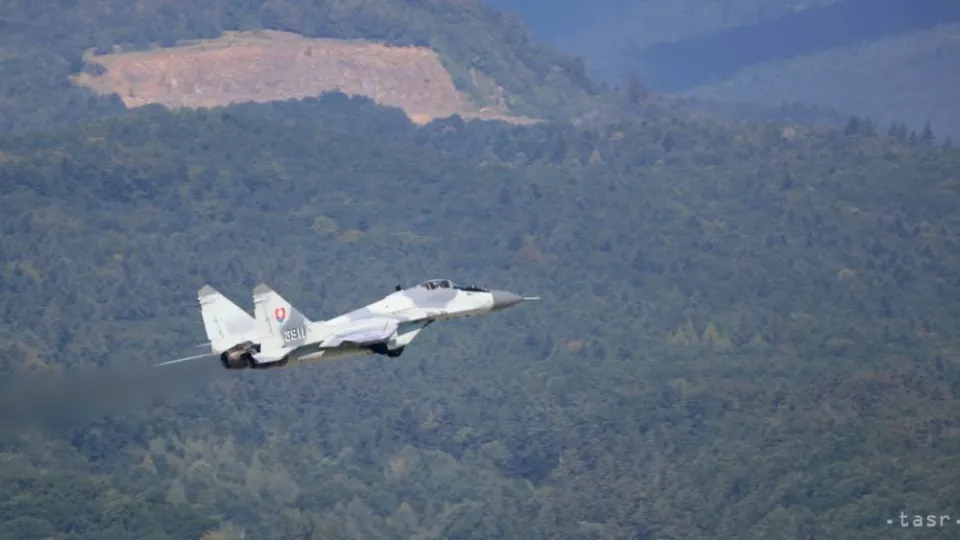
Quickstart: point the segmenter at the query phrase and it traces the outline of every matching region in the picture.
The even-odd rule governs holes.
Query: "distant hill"
[[[74,88],[67,77],[85,70],[96,76],[96,67],[86,66],[83,57],[89,51],[101,54],[175,46],[179,41],[213,39],[230,30],[270,29],[314,37],[372,41],[393,46],[427,47],[435,51],[456,87],[476,110],[487,106],[514,115],[541,118],[569,117],[588,111],[598,88],[585,74],[584,66],[573,58],[555,52],[534,42],[522,22],[491,10],[472,0],[456,2],[409,2],[405,0],[366,0],[360,3],[318,2],[306,4],[281,0],[213,3],[196,1],[180,2],[175,9],[167,1],[149,0],[133,3],[116,0],[72,0],[54,3],[21,2],[6,8],[0,18],[0,130],[68,122],[122,111],[121,99],[97,96],[84,88]]]
[[[656,0],[561,0],[551,3],[554,9],[544,10],[543,0],[482,0],[486,4],[501,10],[516,12],[529,22],[533,30],[541,39],[558,44],[569,36],[581,44],[585,44],[587,39],[611,39],[620,36],[628,37],[633,44],[643,47],[656,43],[676,42],[720,30],[756,23],[763,20],[834,4],[845,0],[677,0],[668,2]]]
[[[772,105],[796,101],[822,105],[862,116],[868,116],[884,123],[903,122],[919,130],[929,121],[938,137],[960,139],[960,93],[955,91],[960,84],[960,24],[951,24],[932,29],[860,44],[837,48],[785,61],[768,62],[741,70],[724,80],[688,89],[682,95],[706,99],[728,101],[738,100]]]
[[[672,2],[653,0],[622,6],[615,0],[599,1],[588,7],[578,2],[576,13],[583,11],[575,20],[558,23],[559,14],[541,15],[534,8],[536,0],[488,0],[496,6],[521,8],[538,35],[568,52],[584,57],[592,74],[614,80],[632,72],[640,75],[655,90],[716,100],[777,106],[797,102],[890,121],[904,122],[917,130],[931,120],[938,135],[960,137],[960,119],[955,65],[960,61],[956,23],[960,22],[960,3],[950,0],[830,0],[822,2],[760,2],[752,0],[733,2]]]
[[[657,44],[679,43],[716,32],[759,24],[765,21],[820,7],[832,5],[846,0],[564,0],[553,2],[542,0],[483,0],[485,4],[503,10],[516,12],[529,24],[538,38],[569,52],[580,55],[585,59],[591,72],[602,77],[620,74],[623,68],[625,51],[641,49]]]

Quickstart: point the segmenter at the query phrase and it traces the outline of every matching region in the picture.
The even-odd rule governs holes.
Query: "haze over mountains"
[[[951,0],[897,0],[757,1],[717,2],[706,0],[625,2],[614,0],[550,2],[550,9],[537,0],[488,0],[489,5],[516,10],[530,23],[536,35],[569,52],[583,56],[592,74],[614,80],[632,71],[640,74],[651,88],[692,97],[730,102],[752,102],[773,105],[796,102],[821,106],[888,122],[901,120],[918,129],[930,120],[937,132],[957,137],[960,131],[960,86],[960,4]]]
[[[533,39],[521,19],[466,0],[261,1],[71,0],[44,2],[8,1],[0,20],[0,538],[39,540],[443,539],[700,540],[914,539],[931,531],[900,526],[900,514],[956,513],[960,444],[960,152],[934,132],[801,106],[730,108],[728,114],[769,120],[731,123],[697,113],[632,78],[612,90],[587,76],[584,64]],[[531,308],[429,327],[400,358],[368,357],[285,370],[231,373],[215,364],[184,364],[160,378],[150,365],[184,355],[203,340],[196,290],[209,283],[250,311],[254,284],[266,281],[314,321],[337,315],[413,282],[437,276],[542,296]],[[634,4],[684,17],[682,2]],[[538,119],[530,124],[485,120],[491,112]],[[724,3],[733,15],[753,12],[756,1]],[[709,16],[686,37],[718,25]],[[791,2],[765,2],[782,15]],[[822,116],[841,128],[810,124]]]

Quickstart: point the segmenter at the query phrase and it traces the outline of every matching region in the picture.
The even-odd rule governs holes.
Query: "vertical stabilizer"
[[[198,292],[198,298],[205,330],[212,352],[219,353],[241,342],[255,338],[254,329],[255,331],[254,319],[250,315],[209,285],[204,285]]]
[[[294,348],[305,343],[311,321],[277,293],[265,284],[261,283],[253,291],[255,310],[255,329],[257,334],[261,339],[262,352],[283,348]]]

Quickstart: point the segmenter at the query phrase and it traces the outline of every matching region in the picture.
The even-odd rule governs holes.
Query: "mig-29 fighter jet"
[[[538,297],[526,297],[500,290],[490,290],[473,286],[459,286],[446,279],[435,279],[405,289],[398,286],[396,291],[373,303],[326,321],[312,322],[266,284],[260,284],[253,291],[255,313],[253,317],[208,285],[198,291],[201,314],[212,353],[165,362],[158,366],[190,360],[217,356],[225,369],[264,369],[373,353],[397,358],[422,329],[436,321],[481,315],[501,310]]]

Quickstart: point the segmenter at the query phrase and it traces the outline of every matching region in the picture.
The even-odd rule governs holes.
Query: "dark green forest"
[[[558,123],[527,127],[449,119],[416,129],[402,113],[334,94],[319,100],[177,112],[151,107],[91,123],[0,139],[4,372],[8,383],[37,372],[68,384],[80,371],[142,366],[173,358],[203,338],[194,291],[209,282],[245,307],[255,282],[268,281],[312,318],[328,317],[376,299],[398,284],[439,276],[542,295],[544,301],[511,312],[432,327],[399,360],[375,357],[235,376],[215,366],[182,367],[183,387],[136,403],[128,400],[36,430],[7,429],[2,440],[0,538],[372,538],[911,538],[914,534],[885,524],[899,512],[948,513],[956,500],[958,365],[958,152],[928,137],[852,122],[845,130],[679,119],[633,120],[590,128]],[[54,402],[82,409],[85,399],[51,396]]]
[[[586,79],[578,62],[534,43],[519,20],[463,2],[244,2],[188,3],[6,2],[0,25],[0,539],[112,540],[363,539],[908,539],[923,533],[899,527],[899,514],[956,514],[960,391],[960,152],[934,133],[799,105],[752,112],[781,122],[721,122],[654,95],[636,78],[611,92]],[[481,64],[514,96],[516,111],[555,119],[531,127],[448,118],[418,128],[401,111],[337,93],[300,101],[174,111],[155,105],[127,111],[116,97],[98,97],[70,86],[65,74],[82,69],[87,48],[142,47],[257,27],[436,46],[456,77]],[[332,317],[433,276],[539,295],[543,300],[498,314],[430,326],[399,359],[373,356],[282,370],[233,373],[214,364],[188,363],[158,370],[152,364],[191,354],[204,337],[195,291],[207,282],[252,311],[252,287],[266,281],[313,320]],[[694,101],[693,107],[742,118],[736,106]],[[604,113],[563,121],[592,107]]]

